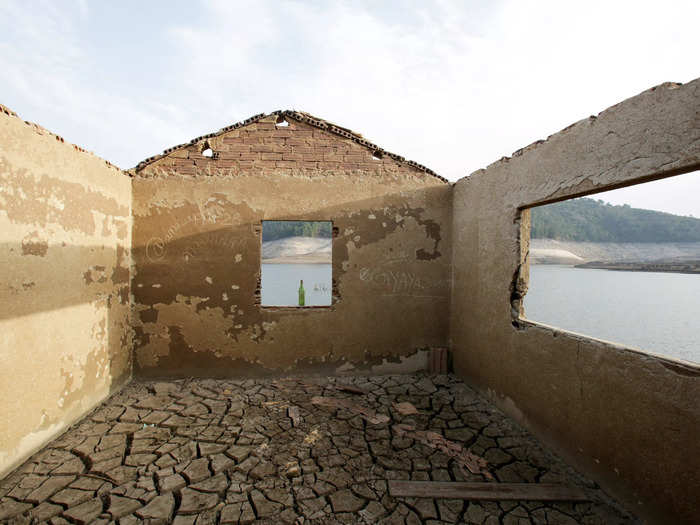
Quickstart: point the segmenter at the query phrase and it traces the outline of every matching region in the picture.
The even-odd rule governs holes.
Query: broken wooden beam
[[[460,482],[409,481],[401,480],[389,480],[389,494],[394,497],[415,497],[497,501],[527,500],[534,501],[588,501],[592,499],[590,492],[580,488],[557,484],[533,483]]]
[[[293,427],[298,427],[302,421],[299,407],[295,406],[289,406],[287,412],[287,416],[291,419]]]

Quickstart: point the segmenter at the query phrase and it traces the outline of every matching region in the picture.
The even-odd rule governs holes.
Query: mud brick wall
[[[0,283],[0,478],[131,378],[129,313],[131,224],[130,209],[131,180],[126,173],[36,125],[24,122],[8,109],[0,105],[0,265],[2,272]]]
[[[133,188],[134,246],[134,278],[135,373],[140,376],[235,376],[277,374],[288,371],[335,373],[408,371],[426,367],[428,348],[447,345],[450,265],[451,186],[424,167],[387,153],[345,129],[295,113],[285,126],[276,125],[280,114],[259,117],[173,149],[136,167]],[[334,294],[332,307],[307,309],[260,307],[261,220],[330,220],[334,229],[332,262]],[[211,158],[202,154],[211,147]]]
[[[513,154],[457,182],[454,191],[453,275],[451,339],[456,371],[486,391],[505,410],[550,442],[573,462],[627,500],[630,509],[664,523],[696,523],[700,471],[700,367],[618,346],[527,321],[521,304],[528,285],[529,212],[526,207],[700,169],[700,79],[684,85],[665,84],[638,95]]]

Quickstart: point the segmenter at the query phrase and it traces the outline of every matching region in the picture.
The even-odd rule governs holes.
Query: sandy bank
[[[609,262],[662,263],[674,263],[700,260],[700,242],[690,243],[604,243],[561,241],[550,239],[531,239],[530,248],[530,260],[532,264],[576,264],[596,261]]]
[[[279,257],[267,259],[262,259],[262,264],[330,264],[331,262],[330,258],[322,255],[317,255],[309,254],[311,255],[306,255],[283,257]]]
[[[265,264],[331,264],[331,251],[332,239],[328,238],[296,237],[289,237],[272,241],[263,242],[262,247],[262,262]]]

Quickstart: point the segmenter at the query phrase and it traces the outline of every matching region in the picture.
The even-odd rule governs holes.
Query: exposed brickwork
[[[211,134],[198,137],[188,143],[168,149],[161,155],[151,157],[140,163],[133,171],[143,177],[145,167],[151,166],[147,173],[167,174],[174,172],[185,175],[206,173],[215,175],[265,171],[269,173],[306,175],[310,172],[335,172],[371,174],[398,174],[430,175],[443,181],[447,181],[424,166],[387,151],[366,140],[360,135],[347,129],[304,113],[288,111],[278,111],[268,115],[260,114]],[[203,156],[202,152],[210,147],[214,153],[211,157]],[[286,126],[277,125],[286,121]]]

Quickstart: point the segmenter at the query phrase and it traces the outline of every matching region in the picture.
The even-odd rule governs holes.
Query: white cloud
[[[92,43],[80,39],[80,24],[90,24],[88,8],[81,2],[59,6],[51,2],[38,2],[35,10],[17,2],[5,2],[0,7],[0,17],[11,29],[0,34],[0,68],[3,72],[3,88],[11,99],[2,101],[20,114],[23,118],[34,121],[117,164],[127,167],[122,161],[134,155],[134,147],[140,143],[148,143],[153,135],[171,132],[173,124],[164,119],[151,107],[144,107],[141,101],[126,98],[110,85],[108,79],[99,78],[100,56],[92,52]],[[158,141],[152,141],[151,148],[160,147]],[[116,69],[121,64],[110,64]]]
[[[260,112],[289,108],[305,110],[359,131],[381,146],[424,164],[454,180],[559,129],[663,81],[688,81],[698,76],[696,55],[700,45],[700,34],[694,26],[700,17],[700,3],[678,2],[663,5],[650,2],[451,2],[383,4],[351,2],[233,2],[213,0],[190,6],[185,13],[151,1],[141,7],[139,16],[147,21],[143,34],[125,34],[124,41],[100,42],[99,7],[85,2],[54,7],[50,2],[35,10],[11,1],[0,6],[0,29],[13,25],[13,36],[0,37],[0,63],[11,100],[2,100],[26,118],[31,118],[127,168],[162,149]],[[124,5],[123,18],[106,21],[127,28],[134,23],[133,6]],[[120,55],[115,51],[133,38],[139,38],[137,52]],[[114,71],[114,77],[96,73]]]

